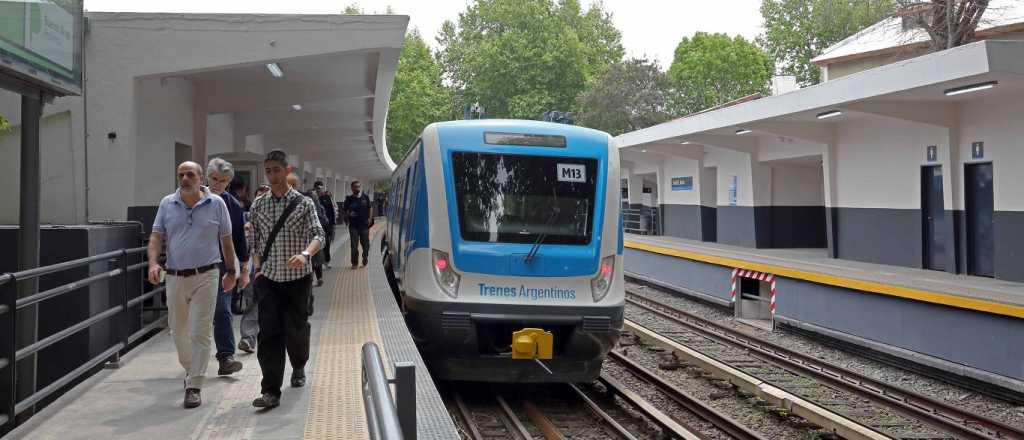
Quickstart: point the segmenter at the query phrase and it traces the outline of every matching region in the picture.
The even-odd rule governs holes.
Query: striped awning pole
[[[734,303],[735,301],[737,290],[737,280],[739,269],[737,268],[733,268],[731,276],[731,284],[730,301]]]

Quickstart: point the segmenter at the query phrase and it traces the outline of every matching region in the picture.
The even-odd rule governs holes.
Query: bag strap
[[[302,200],[304,196],[295,197],[291,200],[275,224],[268,237],[262,256],[263,261],[265,264],[273,243],[288,217]]]

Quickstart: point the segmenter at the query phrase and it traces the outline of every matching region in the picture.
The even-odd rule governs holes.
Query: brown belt
[[[195,268],[185,269],[166,269],[166,274],[172,275],[186,277],[197,275],[208,271],[218,267],[218,263],[214,263],[208,265]]]

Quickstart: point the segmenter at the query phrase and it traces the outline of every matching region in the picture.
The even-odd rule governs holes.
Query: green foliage
[[[767,93],[774,70],[772,59],[759,47],[739,36],[732,38],[724,34],[710,34],[698,32],[691,38],[683,38],[676,48],[674,60],[668,71],[668,76],[676,92],[674,98],[674,110],[680,114],[687,114],[707,109],[755,93]]]
[[[644,59],[633,58],[612,65],[604,75],[591,87],[578,97],[578,106],[581,112],[576,115],[576,122],[580,125],[601,130],[616,135],[655,125],[672,118],[669,112],[671,85],[667,75],[661,71],[657,63]]]
[[[349,5],[344,8],[343,13],[345,15],[365,15],[364,10],[354,3]]]
[[[576,110],[576,97],[599,77],[609,65],[621,59],[623,52],[620,33],[611,22],[610,16],[598,2],[584,12],[576,0],[474,0],[461,15],[457,24],[446,20],[438,36],[441,63],[446,82],[453,87],[456,111],[474,103],[482,104],[489,118],[512,118],[537,119],[547,110]]]
[[[0,132],[6,132],[12,129],[10,123],[8,119],[2,115],[0,115]]]
[[[401,159],[424,127],[431,123],[448,119],[451,114],[451,99],[449,91],[441,84],[441,70],[430,49],[417,31],[413,30],[406,35],[404,45],[399,59],[387,117],[386,134],[388,148],[392,158],[396,163]]]
[[[894,10],[894,0],[763,0],[761,8],[765,32],[758,39],[759,44],[772,55],[784,73],[795,75],[800,85],[807,86],[820,82],[820,70],[809,61],[829,47],[890,15]]]

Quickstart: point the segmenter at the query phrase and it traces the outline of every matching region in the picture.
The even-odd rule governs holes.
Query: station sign
[[[683,177],[675,177],[671,178],[671,191],[692,191],[693,187],[693,176],[685,176]]]
[[[0,74],[6,87],[14,84],[42,89],[56,95],[80,95],[82,86],[82,44],[84,24],[82,0],[0,0]]]

